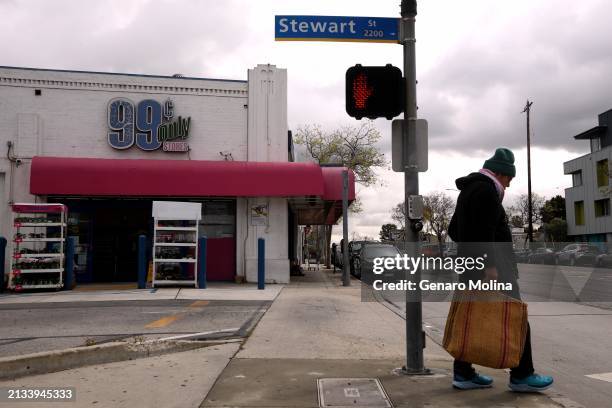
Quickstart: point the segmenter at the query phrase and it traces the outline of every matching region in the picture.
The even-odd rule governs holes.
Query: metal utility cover
[[[391,408],[393,407],[387,395],[378,379],[370,378],[325,378],[317,380],[317,384],[319,399],[319,407],[326,407],[343,408],[356,407],[385,408]]]

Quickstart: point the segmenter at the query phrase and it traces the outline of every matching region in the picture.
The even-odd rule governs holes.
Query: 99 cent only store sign
[[[325,16],[306,16],[283,15],[275,17],[275,40],[280,41],[346,41],[392,43],[399,43],[399,18],[367,17]]]

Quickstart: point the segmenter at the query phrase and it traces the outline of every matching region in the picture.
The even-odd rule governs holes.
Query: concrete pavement
[[[612,303],[595,302],[587,304],[575,302],[576,298],[586,299],[594,297],[595,286],[599,287],[602,293],[610,293],[610,286],[604,283],[604,277],[612,283],[612,269],[599,269],[587,279],[593,268],[583,267],[560,267],[558,272],[555,266],[545,265],[520,264],[520,285],[523,299],[527,301],[532,332],[531,336],[534,364],[537,372],[554,376],[556,391],[587,407],[609,407],[612,400],[612,349],[603,345],[609,343],[612,336]],[[423,302],[423,317],[425,330],[436,342],[441,343],[449,307],[449,302]],[[397,301],[394,292],[389,296],[384,292],[385,299],[396,306],[399,315],[404,317],[405,303]],[[568,289],[573,291],[572,301],[551,301],[568,293]]]
[[[196,350],[135,360],[111,363],[69,370],[58,373],[32,376],[11,381],[0,382],[0,387],[76,387],[76,401],[45,403],[38,402],[0,403],[0,407],[18,406],[22,408],[39,408],[43,406],[77,408],[93,407],[124,408],[156,407],[170,408],[197,407],[205,397],[217,378],[238,349],[240,345],[236,343],[203,348]]]
[[[588,407],[602,408],[610,406],[612,395],[611,379],[603,380],[594,378],[589,376],[603,373],[607,374],[612,373],[612,349],[603,345],[609,343],[612,333],[612,314],[611,310],[596,308],[574,303],[546,302],[529,302],[529,319],[531,323],[533,356],[536,371],[554,376],[556,384],[555,390]],[[449,304],[440,302],[424,304],[423,310],[426,329],[431,336],[441,342]]]
[[[340,274],[323,271],[306,271],[305,277],[292,277],[293,283],[284,287],[237,355],[237,345],[225,345],[127,362],[114,363],[25,378],[11,382],[0,382],[0,386],[72,386],[76,388],[77,402],[57,406],[81,407],[90,406],[128,407],[319,407],[318,380],[344,378],[350,385],[339,391],[343,398],[351,397],[350,406],[367,397],[380,397],[382,393],[372,394],[364,386],[353,384],[355,378],[378,379],[393,407],[556,407],[561,406],[546,395],[510,393],[506,388],[507,374],[501,370],[481,369],[495,378],[496,386],[487,390],[464,391],[453,390],[450,385],[452,360],[439,346],[429,340],[425,352],[426,366],[433,369],[434,375],[411,377],[397,374],[394,370],[403,364],[405,357],[405,322],[382,304],[362,301],[359,281],[352,280],[353,286],[347,288],[340,286]],[[323,390],[322,395],[330,399],[334,392]]]
[[[487,390],[459,391],[451,388],[451,373],[452,361],[449,355],[433,342],[428,340],[426,351],[426,366],[433,369],[435,375],[412,377],[397,374],[394,370],[405,362],[405,324],[403,320],[381,304],[373,302],[362,302],[359,282],[353,279],[351,288],[341,287],[339,274],[333,275],[328,271],[309,271],[304,278],[293,278],[293,283],[285,287],[235,358],[230,362],[201,406],[210,407],[319,407],[318,379],[333,378],[378,378],[394,407],[556,407],[561,406],[544,394],[516,394],[507,390],[507,374],[501,370],[481,369],[495,378],[496,386]],[[359,395],[359,386],[344,388],[345,397]],[[346,401],[350,406],[359,406],[357,399]]]
[[[81,290],[37,293],[22,293],[16,294],[9,292],[0,294],[0,305],[20,303],[79,302],[99,301],[166,300],[170,299],[189,300],[239,300],[270,301],[275,299],[282,289],[284,285],[266,285],[265,290],[258,290],[256,284],[236,284],[212,283],[207,289],[185,288],[173,288],[100,290],[96,291]]]
[[[150,300],[64,302],[0,304],[0,353],[0,358],[52,350],[59,350],[87,345],[121,341],[136,338],[147,340],[179,336],[194,336],[200,340],[205,337],[219,339],[223,330],[223,337],[243,337],[251,323],[255,323],[270,305],[269,301],[200,300],[148,299]],[[0,376],[3,368],[0,364]]]

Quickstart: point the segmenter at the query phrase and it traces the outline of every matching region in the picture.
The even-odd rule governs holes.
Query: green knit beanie
[[[514,164],[515,159],[512,151],[506,148],[497,148],[495,152],[494,156],[484,162],[483,168],[490,170],[495,173],[515,177],[516,171]]]

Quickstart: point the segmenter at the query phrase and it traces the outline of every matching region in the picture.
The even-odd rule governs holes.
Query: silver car
[[[400,255],[400,251],[394,246],[389,244],[375,243],[364,243],[359,252],[353,259],[353,268],[355,276],[360,279],[364,276],[371,278],[373,276],[374,258],[394,258],[398,255]]]

